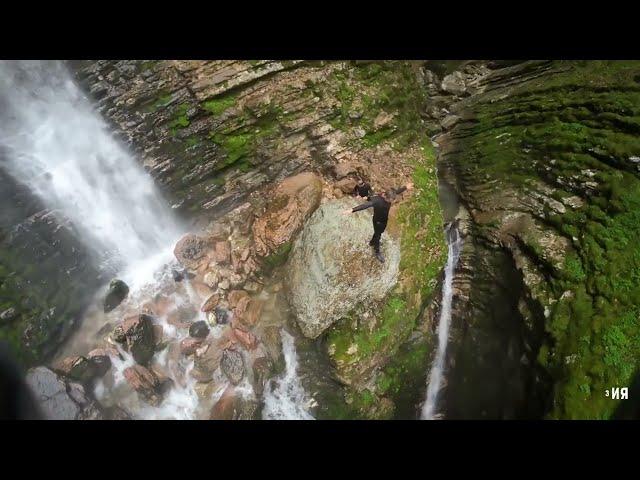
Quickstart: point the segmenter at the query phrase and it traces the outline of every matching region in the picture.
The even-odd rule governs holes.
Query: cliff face
[[[0,169],[0,204],[11,208],[3,208],[0,217],[0,339],[7,341],[23,363],[30,364],[37,360],[48,359],[74,328],[77,320],[99,283],[98,272],[94,267],[87,248],[79,241],[74,227],[60,211],[46,209],[26,188]]]
[[[433,120],[440,120],[445,132],[437,137],[441,175],[456,191],[462,206],[458,215],[468,236],[457,282],[458,291],[455,338],[450,357],[452,368],[447,397],[453,416],[476,416],[503,417],[544,415],[556,418],[609,418],[617,406],[604,392],[615,385],[629,385],[636,370],[640,345],[638,307],[640,291],[638,235],[640,142],[637,136],[640,93],[640,62],[589,62],[526,62],[513,65],[485,64],[464,66],[445,80],[457,87],[456,98],[446,104],[447,112],[435,101]],[[472,403],[462,400],[464,392],[481,393]]]
[[[433,308],[428,308],[436,290],[437,278],[445,257],[433,148],[426,138],[422,116],[426,95],[421,62],[332,62],[99,61],[72,63],[79,81],[120,136],[134,151],[177,210],[198,220],[206,235],[213,235],[233,264],[228,269],[199,272],[194,281],[208,295],[215,286],[258,292],[269,280],[270,270],[285,263],[300,222],[295,207],[309,207],[277,193],[300,172],[313,172],[321,179],[323,204],[352,193],[356,177],[369,181],[377,192],[414,181],[417,189],[392,210],[387,234],[398,240],[400,251],[398,282],[387,297],[378,300],[366,312],[355,308],[342,316],[312,344],[331,365],[330,377],[339,378],[345,390],[319,406],[319,418],[392,417],[396,397],[408,396],[401,409],[410,419],[425,376]],[[250,331],[265,341],[257,319]],[[238,274],[222,278],[232,270]],[[229,292],[221,292],[223,302]],[[362,239],[364,247],[371,236]]]
[[[200,214],[209,212],[222,213],[238,205],[252,192],[272,182],[310,167],[324,171],[343,161],[361,160],[375,164],[375,152],[359,153],[363,148],[374,147],[400,129],[415,132],[420,125],[411,125],[418,117],[418,106],[408,105],[408,101],[421,94],[419,83],[420,69],[406,62],[363,64],[353,62],[245,61],[90,61],[72,63],[78,79],[97,103],[98,109],[139,155],[144,165],[172,199],[172,203],[184,211]]]

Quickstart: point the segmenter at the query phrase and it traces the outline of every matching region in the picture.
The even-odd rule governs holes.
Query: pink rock
[[[214,248],[213,257],[216,262],[220,264],[228,264],[231,259],[231,252],[230,243],[227,241],[217,241]]]
[[[313,212],[319,206],[322,193],[322,182],[316,174],[309,172],[305,172],[285,179],[275,188],[270,197],[272,200],[267,204],[265,212],[255,221],[252,227],[257,253],[265,256],[287,242],[301,229],[304,222]]]
[[[257,347],[259,342],[256,336],[250,332],[242,330],[238,328],[233,328],[233,332],[234,336],[238,339],[239,343],[243,345],[247,350],[253,350]]]
[[[207,299],[201,308],[202,313],[203,312],[208,312],[214,310],[215,308],[218,304],[220,300],[220,298],[219,294],[213,294]]]
[[[205,239],[194,234],[187,234],[178,241],[174,249],[174,254],[178,261],[184,266],[190,269],[197,269],[201,266],[202,262],[206,260],[206,251],[209,245]]]
[[[140,365],[134,365],[134,366],[126,368],[123,373],[126,380],[129,384],[138,394],[143,400],[155,406],[159,405],[161,398],[159,392],[160,382],[154,373],[148,369]]]
[[[180,350],[182,354],[187,356],[194,354],[199,347],[203,344],[204,339],[191,337],[183,339],[180,343]]]

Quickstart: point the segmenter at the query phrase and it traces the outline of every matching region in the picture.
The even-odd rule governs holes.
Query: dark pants
[[[374,219],[373,224],[374,230],[374,234],[372,238],[369,243],[370,246],[373,246],[376,253],[380,253],[380,242],[381,236],[385,229],[386,229],[387,223],[386,221],[375,221]]]

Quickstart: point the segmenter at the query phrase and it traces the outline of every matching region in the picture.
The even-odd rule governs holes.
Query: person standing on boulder
[[[354,189],[354,194],[361,197],[366,198],[370,201],[370,198],[373,193],[373,191],[369,183],[361,179],[359,179]]]
[[[368,201],[351,209],[344,210],[342,215],[346,215],[373,207],[374,211],[373,216],[373,223],[374,233],[369,243],[374,249],[375,256],[380,262],[384,262],[384,258],[380,251],[380,241],[382,233],[385,231],[387,224],[389,211],[392,203],[397,197],[401,193],[407,190],[411,191],[413,188],[413,183],[410,183],[405,186],[395,189],[391,189],[379,194],[370,196]]]

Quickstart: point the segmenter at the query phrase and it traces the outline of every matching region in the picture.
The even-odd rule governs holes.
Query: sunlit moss
[[[399,348],[415,329],[423,302],[430,298],[437,282],[437,276],[445,261],[443,222],[437,192],[437,180],[435,170],[435,153],[429,142],[423,144],[424,157],[416,160],[413,178],[415,191],[408,202],[400,206],[398,213],[401,235],[401,253],[400,276],[398,285],[390,295],[381,309],[379,320],[371,331],[353,329],[353,321],[348,318],[337,324],[328,332],[327,341],[330,346],[331,356],[338,365],[366,364],[372,356],[386,355],[388,360],[394,358]],[[426,352],[423,345],[407,354],[384,371],[380,381],[380,395],[387,393],[392,396],[398,393],[397,386],[408,380],[407,376],[415,372],[414,364],[421,361],[426,365]]]
[[[477,121],[470,136],[461,142],[468,168],[479,178],[488,178],[522,191],[540,177],[555,187],[554,198],[560,200],[577,195],[585,201],[580,208],[567,207],[563,214],[547,212],[544,220],[570,241],[571,246],[562,268],[552,269],[545,287],[558,301],[551,305],[545,327],[549,337],[538,352],[538,360],[555,381],[553,409],[549,414],[552,418],[609,418],[616,407],[616,402],[606,398],[603,392],[612,385],[628,385],[640,367],[640,326],[637,321],[640,290],[640,187],[637,166],[629,159],[640,156],[639,126],[640,122],[640,62],[590,62],[555,62],[564,72],[531,81],[518,87],[505,99],[473,106]],[[532,252],[541,259],[546,255],[543,245],[530,244]]]

